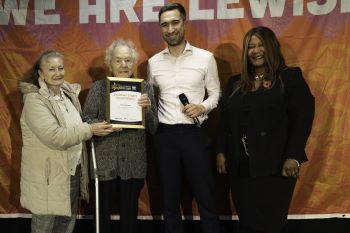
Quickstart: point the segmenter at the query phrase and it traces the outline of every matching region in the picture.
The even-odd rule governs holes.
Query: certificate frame
[[[144,79],[133,78],[111,77],[107,77],[106,82],[106,119],[108,123],[112,124],[113,127],[120,128],[145,129],[145,113],[144,108],[134,105],[133,104],[136,100],[135,101],[136,96],[141,96],[142,93],[144,93]],[[113,109],[111,112],[111,108],[117,108],[117,112],[119,107],[121,110],[123,107],[119,105],[115,106],[110,106],[116,102],[122,102],[124,97],[125,96],[128,107],[120,111],[128,112],[125,114],[128,116],[121,116],[117,114],[119,116],[111,115],[116,112]],[[129,110],[134,114],[134,112],[141,115],[129,115]],[[129,106],[129,98],[133,103]],[[113,99],[111,101],[111,94]],[[132,119],[137,119],[135,121]]]

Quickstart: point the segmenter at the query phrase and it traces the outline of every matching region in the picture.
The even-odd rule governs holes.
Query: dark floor
[[[350,233],[350,219],[331,218],[329,219],[320,219],[298,220],[289,220],[287,225],[282,233]],[[1,219],[0,217],[0,232],[19,233],[30,233],[30,219],[26,218],[21,218]],[[140,220],[138,226],[138,233],[162,233],[162,221]],[[88,220],[78,220],[75,229],[75,233],[94,233],[94,224],[93,220]],[[201,233],[199,221],[184,221],[186,233]],[[222,233],[235,233],[235,228],[237,225],[237,221],[221,221],[222,229]],[[118,221],[113,221],[114,232],[117,233]]]

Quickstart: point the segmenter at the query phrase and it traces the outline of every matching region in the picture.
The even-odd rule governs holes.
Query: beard
[[[175,47],[176,46],[180,45],[184,40],[184,34],[183,32],[178,34],[172,39],[170,38],[165,35],[164,34],[163,38],[166,42],[168,45],[169,46]]]

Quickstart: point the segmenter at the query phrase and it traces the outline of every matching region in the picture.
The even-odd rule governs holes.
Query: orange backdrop
[[[300,66],[316,100],[316,113],[312,132],[307,145],[307,151],[310,161],[303,165],[300,179],[297,185],[290,212],[297,217],[319,216],[348,216],[350,210],[350,94],[350,0],[340,0],[315,1],[309,0],[252,0],[248,1],[216,0],[191,0],[178,2],[184,3],[188,13],[186,36],[190,43],[213,52],[217,60],[221,82],[223,87],[230,76],[240,71],[240,60],[243,36],[251,27],[261,25],[270,27],[278,35],[288,66]],[[65,55],[66,80],[82,84],[83,91],[81,97],[82,104],[92,81],[106,77],[106,68],[103,64],[105,48],[114,40],[121,37],[133,41],[137,47],[140,57],[136,71],[139,77],[146,77],[147,58],[164,48],[157,19],[158,7],[169,1],[139,0],[82,0],[78,1],[32,0],[1,0],[0,5],[0,183],[0,213],[4,215],[27,213],[19,204],[19,188],[21,149],[22,143],[19,119],[21,114],[22,102],[17,87],[18,82],[30,68],[38,56],[46,49],[58,50]],[[152,147],[149,147],[149,165],[147,181],[140,198],[140,216],[157,216],[161,213],[159,185],[154,165]],[[231,216],[227,177],[217,176],[220,214],[224,216]],[[184,186],[183,209],[185,215],[197,214],[196,208],[189,191]],[[210,134],[215,138],[218,115],[217,109],[211,115],[209,122]],[[80,208],[83,214],[93,213],[93,204]]]

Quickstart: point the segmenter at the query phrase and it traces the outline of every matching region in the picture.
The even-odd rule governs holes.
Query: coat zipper
[[[49,177],[50,173],[50,161],[48,157],[46,160],[46,177],[47,185],[51,184],[50,183]]]

